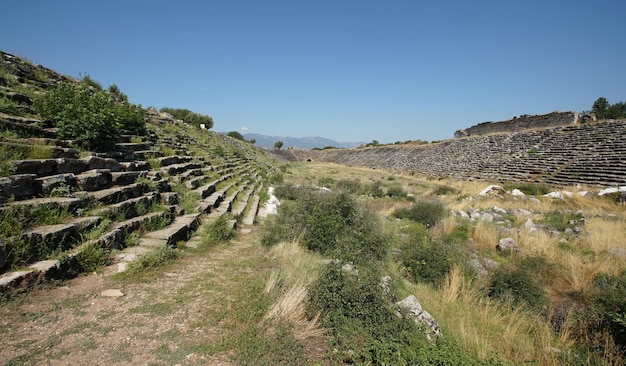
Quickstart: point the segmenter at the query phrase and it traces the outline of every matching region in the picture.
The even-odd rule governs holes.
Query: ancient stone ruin
[[[534,129],[569,125],[577,123],[581,120],[579,114],[575,112],[552,112],[552,113],[541,115],[523,115],[509,120],[497,122],[483,122],[468,128],[461,130],[457,130],[454,134],[454,138],[460,138],[472,136],[489,135],[499,133],[510,133],[521,132]]]

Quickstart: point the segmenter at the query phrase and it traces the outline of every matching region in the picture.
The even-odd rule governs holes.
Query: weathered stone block
[[[76,181],[79,189],[86,191],[95,191],[110,187],[112,184],[112,176],[110,170],[106,169],[95,169],[83,173],[76,176]]]
[[[65,186],[70,187],[76,187],[77,185],[75,177],[71,172],[66,174],[59,174],[35,179],[34,184],[36,194],[40,194],[47,195],[51,194],[54,189]]]
[[[13,175],[8,177],[0,178],[0,202],[5,202],[13,198],[19,200],[34,195],[34,180],[37,176],[34,174],[22,174],[18,175]]]
[[[56,159],[57,167],[56,169],[59,174],[70,173],[79,174],[88,170],[89,170],[89,166],[87,162],[79,159],[65,158],[59,158],[61,159]]]
[[[97,169],[108,169],[112,172],[118,172],[123,170],[121,165],[117,160],[110,158],[104,158],[96,156],[90,156],[81,160],[86,162],[90,170]]]
[[[15,162],[12,170],[12,174],[18,175],[19,174],[34,174],[38,176],[43,176],[53,174],[56,172],[56,161],[52,159],[31,159],[27,160],[20,160]]]

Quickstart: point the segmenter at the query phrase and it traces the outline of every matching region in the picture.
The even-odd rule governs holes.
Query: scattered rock
[[[626,249],[616,246],[609,249],[608,253],[615,258],[622,260],[626,259]]]
[[[523,192],[518,189],[513,189],[510,194],[513,196],[522,197],[526,195]]]
[[[501,186],[497,185],[489,185],[478,194],[482,196],[483,196],[488,194],[493,195],[504,193],[505,193],[505,191]]]
[[[440,336],[440,330],[437,322],[429,313],[422,308],[418,300],[414,295],[411,295],[406,298],[396,303],[400,311],[398,315],[407,317],[413,319],[417,323],[422,323],[428,327],[427,334],[427,338],[431,341],[433,334],[436,338]]]
[[[496,249],[501,252],[508,251],[508,252],[513,251],[517,252],[521,249],[517,246],[517,243],[515,239],[508,237],[507,238],[503,238],[499,240],[498,244],[496,245]]]
[[[117,289],[109,289],[105,290],[101,293],[101,297],[106,297],[115,298],[124,296],[124,295],[121,290]]]

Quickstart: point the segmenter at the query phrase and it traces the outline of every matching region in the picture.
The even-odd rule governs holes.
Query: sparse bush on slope
[[[126,103],[116,103],[105,91],[92,87],[85,83],[61,83],[36,101],[35,108],[42,118],[52,123],[53,127],[58,127],[58,137],[65,139],[71,139],[88,149],[106,148],[112,144],[116,136],[123,132],[128,132],[136,134],[145,134],[145,112],[140,107]]]

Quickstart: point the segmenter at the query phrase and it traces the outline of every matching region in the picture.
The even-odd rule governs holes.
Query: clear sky
[[[1,11],[0,49],[73,77],[86,73],[106,87],[116,83],[132,102],[146,106],[184,108],[214,117],[214,131],[235,131],[294,137],[321,136],[341,141],[368,142],[375,139],[383,143],[420,139],[429,141],[453,138],[454,131],[485,121],[500,121],[524,114],[590,110],[594,100],[603,95],[611,104],[626,99],[626,0],[536,0],[440,1],[300,0],[118,1],[21,0],[2,2]]]

